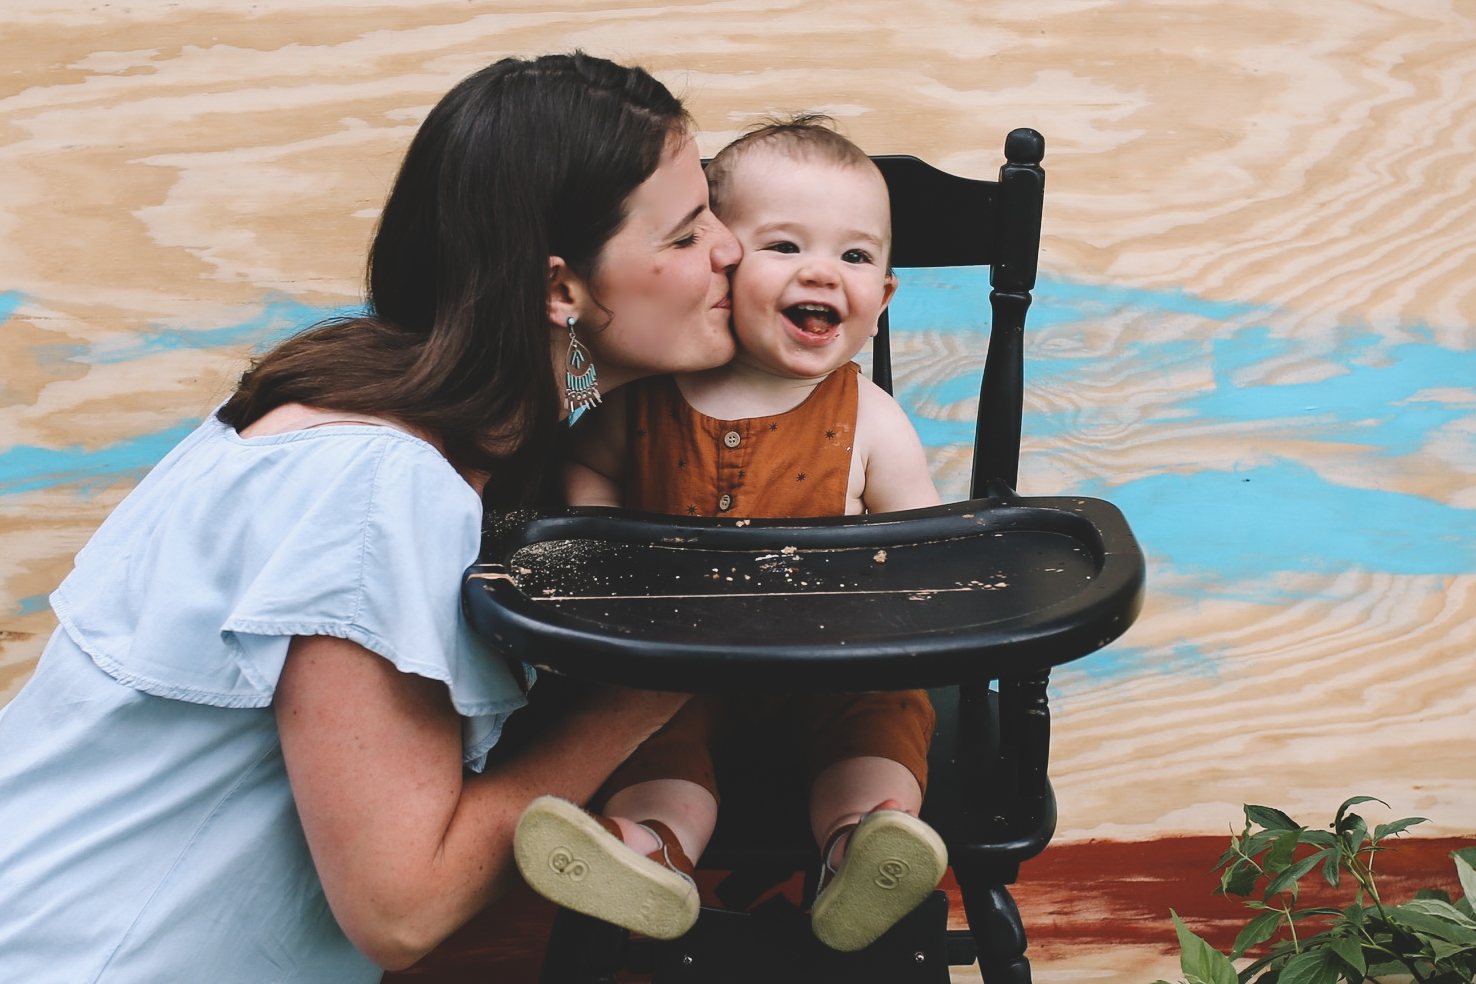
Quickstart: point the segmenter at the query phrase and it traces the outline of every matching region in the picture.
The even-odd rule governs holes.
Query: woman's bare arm
[[[444,683],[399,672],[389,661],[341,638],[295,637],[277,690],[275,705],[288,774],[311,852],[335,916],[353,944],[382,967],[399,970],[420,958],[502,892],[517,877],[511,854],[513,831],[523,807],[538,795],[553,794],[584,803],[611,771],[679,708],[687,696],[607,688],[595,700],[576,708],[516,755],[500,759],[481,775],[467,775],[462,768],[461,724]]]

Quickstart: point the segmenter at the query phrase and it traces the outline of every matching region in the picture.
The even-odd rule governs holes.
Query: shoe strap
[[[838,867],[831,862],[835,847],[841,838],[851,833],[859,826],[859,822],[842,825],[835,829],[826,840],[822,853],[822,865],[817,886],[817,895],[825,889],[838,872]]]
[[[683,851],[679,840],[667,825],[654,819],[647,819],[636,822],[647,830],[658,840],[658,848],[646,856],[650,859],[690,879],[694,878],[695,866]]]
[[[624,841],[622,834],[618,825],[612,819],[585,809],[585,813],[594,820],[608,833],[623,843]]]
[[[648,819],[636,823],[651,833],[658,843],[657,848],[645,856],[657,863],[694,881],[695,866],[682,849],[679,840],[667,825],[658,820]],[[608,817],[586,810],[587,814],[605,831],[624,844],[624,838],[618,824]]]

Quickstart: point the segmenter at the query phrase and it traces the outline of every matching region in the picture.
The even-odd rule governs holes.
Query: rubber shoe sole
[[[592,817],[572,803],[553,797],[539,797],[526,808],[515,831],[514,850],[517,866],[530,887],[558,905],[657,939],[675,939],[688,931],[698,918],[699,900],[695,885],[689,878],[635,852],[600,826]]]
[[[864,949],[925,900],[939,884],[947,867],[947,852],[942,840],[928,825],[906,813],[888,810],[871,813],[853,831],[839,870],[812,907],[811,924],[815,936],[832,949],[849,952]]]

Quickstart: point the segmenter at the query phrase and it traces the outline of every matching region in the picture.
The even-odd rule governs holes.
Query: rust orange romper
[[[858,365],[851,363],[828,376],[802,404],[782,414],[731,421],[716,420],[691,408],[670,376],[652,377],[625,386],[628,421],[625,507],[683,515],[780,518],[844,514],[857,412]],[[633,754],[605,785],[607,794],[653,778],[679,778],[701,785],[720,801],[711,748],[718,736],[731,726],[790,728],[802,747],[810,780],[833,763],[857,756],[879,756],[899,762],[926,788],[928,750],[935,715],[924,689],[900,692],[752,697],[697,696]]]

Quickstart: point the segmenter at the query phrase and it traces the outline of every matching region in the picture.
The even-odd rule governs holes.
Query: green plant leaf
[[[1197,978],[1205,984],[1238,984],[1238,978],[1233,964],[1229,958],[1215,950],[1204,940],[1188,929],[1176,912],[1170,911],[1181,948],[1181,968],[1185,975],[1192,979]]]
[[[1306,856],[1282,872],[1268,884],[1264,894],[1265,898],[1269,899],[1280,892],[1290,890],[1294,898],[1296,897],[1296,884],[1300,878],[1317,865],[1322,859],[1322,853]]]
[[[1260,873],[1254,865],[1246,861],[1240,861],[1226,870],[1221,877],[1221,885],[1215,894],[1225,894],[1243,897],[1248,896],[1253,890]]]
[[[1230,954],[1232,958],[1242,957],[1248,949],[1265,941],[1271,937],[1283,921],[1283,914],[1275,909],[1261,913],[1250,921],[1237,936]]]
[[[1342,869],[1342,859],[1340,853],[1335,844],[1322,852],[1325,859],[1322,872],[1322,876],[1327,883],[1334,888],[1339,888]]]
[[[1336,984],[1340,975],[1337,968],[1338,962],[1336,955],[1328,950],[1321,949],[1302,953],[1292,958],[1281,971],[1277,984]]]
[[[1396,908],[1402,911],[1413,910],[1469,928],[1476,932],[1476,921],[1460,912],[1453,904],[1448,901],[1430,898],[1412,900]]]
[[[1368,970],[1361,943],[1355,938],[1344,936],[1333,936],[1329,942],[1329,947],[1345,965],[1357,974],[1357,980],[1363,980]]]
[[[1354,853],[1359,851],[1368,836],[1367,824],[1359,814],[1349,814],[1338,823],[1337,834],[1343,841],[1347,851]]]
[[[1325,907],[1316,907],[1294,910],[1291,914],[1291,918],[1296,921],[1301,921],[1311,918],[1324,918],[1331,917],[1341,920],[1344,914],[1341,910]]]
[[[1476,926],[1453,907],[1431,900],[1417,900],[1387,909],[1389,921],[1395,926],[1423,939],[1439,939],[1455,943],[1476,943]]]
[[[1476,905],[1476,847],[1459,849],[1450,855],[1455,864],[1459,880],[1466,900]]]
[[[1332,847],[1336,845],[1336,838],[1331,832],[1320,830],[1308,830],[1303,833],[1302,838],[1303,842],[1320,847]]]
[[[1408,968],[1401,962],[1397,960],[1386,960],[1369,965],[1365,975],[1371,978],[1378,979],[1386,975],[1401,974],[1408,975]]]
[[[1432,943],[1432,953],[1438,961],[1448,962],[1453,958],[1465,953],[1476,953],[1476,944],[1470,944],[1462,945],[1434,939]]]
[[[1282,831],[1278,830],[1263,830],[1250,835],[1243,840],[1240,846],[1240,850],[1245,858],[1255,858],[1273,846],[1277,838],[1281,835]]]
[[[1270,875],[1277,875],[1291,865],[1304,828],[1299,828],[1285,832],[1277,837],[1263,862],[1263,870]]]
[[[1256,823],[1268,831],[1278,832],[1297,829],[1301,827],[1285,813],[1277,809],[1261,806],[1248,804],[1243,807],[1247,821]]]
[[[1413,818],[1406,818],[1386,824],[1380,824],[1375,829],[1373,841],[1377,842],[1392,834],[1398,834],[1415,825],[1430,822],[1425,818],[1417,817]]]
[[[1366,796],[1357,796],[1347,799],[1338,809],[1333,825],[1333,829],[1337,830],[1342,828],[1345,816],[1350,807],[1367,802],[1376,802],[1387,807],[1387,803],[1374,797]]]

